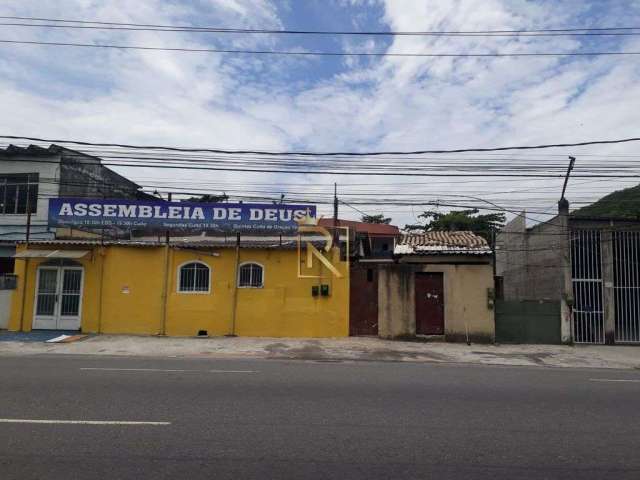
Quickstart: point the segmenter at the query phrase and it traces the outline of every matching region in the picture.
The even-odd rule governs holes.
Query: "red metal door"
[[[416,319],[416,333],[424,335],[440,335],[444,334],[444,300],[443,277],[443,273],[416,273],[415,278],[415,299],[416,307],[415,311]]]
[[[367,335],[378,335],[378,272],[375,266],[353,263],[350,269],[350,310],[349,314],[350,332],[350,336]]]

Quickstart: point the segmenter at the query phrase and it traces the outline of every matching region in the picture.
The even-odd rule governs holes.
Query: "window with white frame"
[[[24,174],[4,174],[0,175],[0,214],[27,214],[29,209],[31,213],[36,213],[37,209],[39,173],[26,173]]]
[[[210,291],[210,269],[206,264],[198,262],[193,262],[184,264],[179,268],[178,291],[182,293],[206,293]]]
[[[238,286],[245,288],[262,288],[264,283],[263,272],[263,266],[256,263],[245,263],[240,266],[239,271]]]

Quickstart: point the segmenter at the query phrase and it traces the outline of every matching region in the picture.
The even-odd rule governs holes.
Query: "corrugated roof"
[[[67,249],[61,250],[33,250],[29,249],[17,253],[13,255],[13,258],[44,258],[67,259],[75,259],[82,258],[91,252],[88,250],[71,250]]]
[[[393,253],[398,255],[415,254],[477,254],[482,255],[491,253],[491,249],[485,239],[478,235],[470,231],[434,231],[421,234],[405,234],[395,248]]]
[[[4,157],[21,156],[25,155],[34,156],[54,156],[60,153],[51,148],[53,145],[47,148],[35,145],[30,145],[27,147],[22,147],[11,144],[4,149],[0,148],[0,156]]]
[[[400,232],[397,226],[394,225],[369,223],[356,221],[338,219],[338,226],[347,227],[359,233],[367,233],[373,236],[399,236]],[[319,225],[326,227],[334,227],[334,218],[321,218],[318,222]]]
[[[141,247],[160,247],[165,245],[164,240],[104,240],[94,239],[42,240],[30,241],[29,245],[54,247],[58,246],[118,246]],[[170,238],[170,246],[181,248],[236,248],[236,239],[232,236],[224,237],[204,237],[200,240],[193,238]],[[249,238],[241,238],[240,247],[258,249],[297,249],[297,237],[262,237],[254,236]],[[310,241],[317,246],[323,246],[324,242],[321,237],[305,237],[305,241]],[[22,240],[19,244],[25,244]]]

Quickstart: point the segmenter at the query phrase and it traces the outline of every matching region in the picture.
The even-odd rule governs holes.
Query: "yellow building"
[[[92,240],[76,241],[51,241],[19,246],[16,261],[18,287],[13,297],[9,330],[53,329],[78,330],[88,333],[166,334],[175,336],[218,335],[293,337],[347,337],[349,330],[349,267],[347,261],[341,261],[337,248],[325,255],[339,274],[334,274],[316,260],[309,269],[305,255],[299,255],[295,241],[258,241],[235,248],[235,243],[176,242],[169,247],[158,243],[130,242],[99,242]]]

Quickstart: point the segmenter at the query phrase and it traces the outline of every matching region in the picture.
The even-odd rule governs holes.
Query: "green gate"
[[[496,329],[496,342],[501,343],[546,344],[561,344],[561,323],[560,302],[546,301],[513,301],[497,300],[495,313]]]

